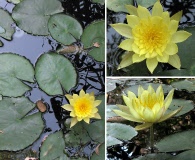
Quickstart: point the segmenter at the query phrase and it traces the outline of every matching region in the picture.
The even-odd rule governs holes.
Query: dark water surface
[[[29,84],[32,88],[32,90],[24,95],[29,98],[34,103],[39,100],[42,99],[47,106],[47,112],[43,113],[43,118],[45,122],[45,127],[40,137],[34,144],[23,151],[18,153],[6,152],[0,152],[1,153],[6,155],[4,159],[0,159],[1,160],[16,160],[16,158],[21,160],[25,158],[25,154],[29,152],[29,148],[36,152],[33,156],[37,156],[39,153],[39,148],[44,137],[61,129],[62,126],[59,122],[65,117],[67,117],[67,112],[63,110],[60,106],[63,104],[68,103],[64,97],[60,96],[49,96],[39,89],[37,84]],[[34,65],[40,55],[46,52],[53,50],[55,51],[61,45],[55,41],[52,37],[48,36],[34,36],[25,32],[13,24],[15,31],[12,41],[8,41],[2,38],[0,38],[4,44],[4,46],[0,48],[0,53],[9,52],[18,54],[23,56],[30,60],[33,65]],[[71,89],[70,93],[78,93],[82,88],[87,92],[93,92],[97,95],[104,93],[105,89],[104,90],[105,67],[104,63],[99,62],[95,61],[92,57],[87,55],[86,53],[83,53],[79,55],[73,55],[69,54],[65,55],[74,65],[76,69],[79,74],[78,85],[72,89]],[[95,20],[104,19],[105,13],[105,7],[99,4],[93,3],[89,0],[61,0],[62,4],[64,8],[64,13],[70,15],[78,20],[84,28],[89,24]],[[13,4],[9,3],[4,0],[0,0],[0,7],[7,11],[11,13],[14,6]],[[34,112],[38,111],[35,108]]]

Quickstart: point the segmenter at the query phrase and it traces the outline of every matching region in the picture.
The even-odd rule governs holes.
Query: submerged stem
[[[154,153],[154,133],[153,124],[150,128],[150,143],[151,153]]]

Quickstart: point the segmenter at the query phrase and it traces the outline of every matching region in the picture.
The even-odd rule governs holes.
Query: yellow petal
[[[130,114],[135,118],[138,120],[142,121],[142,117],[141,116],[134,108],[137,108],[137,106],[132,106],[134,107],[129,107]],[[133,103],[134,105],[136,104],[134,103]]]
[[[154,5],[152,9],[152,16],[161,16],[163,12],[163,8],[159,1],[157,1]]]
[[[132,51],[132,49],[133,39],[127,39],[123,41],[122,41],[119,46],[119,48],[121,48],[128,51]]]
[[[170,22],[170,16],[168,11],[165,12],[163,12],[161,18],[162,16],[163,20],[167,23],[168,26]]]
[[[140,51],[139,47],[134,43],[132,45],[132,49],[135,53],[139,53]]]
[[[125,5],[125,6],[127,10],[131,15],[135,15],[138,16],[137,12],[137,8],[131,5]]]
[[[137,63],[142,61],[146,59],[147,58],[143,55],[141,56],[137,54],[134,54],[132,58],[133,63]]]
[[[152,126],[154,124],[152,123],[144,123],[144,124],[136,126],[135,129],[138,130],[143,130],[148,128]]]
[[[129,98],[125,96],[123,96],[123,99],[125,103],[128,107],[132,107],[132,99]]]
[[[133,28],[138,24],[139,24],[140,21],[138,17],[134,15],[127,15],[127,19],[128,25],[132,28]]]
[[[158,62],[156,58],[150,58],[152,59],[147,59],[146,62],[147,67],[152,74],[154,70],[157,66],[158,64]]]
[[[75,112],[76,111],[72,111],[70,114],[71,117],[76,117]]]
[[[150,108],[146,107],[145,108],[143,112],[143,117],[145,122],[151,122],[151,123],[155,122],[155,117],[153,112]]]
[[[97,113],[98,111],[98,109],[97,108],[93,108],[92,111],[92,113]]]
[[[111,25],[118,33],[127,38],[132,38],[132,30],[130,26],[126,24],[120,23],[116,24],[111,24]]]
[[[175,55],[169,56],[169,60],[168,63],[174,67],[178,69],[180,69],[181,65],[180,59],[178,55],[177,54],[173,54]]]
[[[88,94],[94,98],[94,92],[92,92],[90,93]]]
[[[124,118],[125,119],[136,122],[144,122],[141,120],[139,120],[135,118],[131,115],[123,112],[119,110],[113,110],[116,114]]]
[[[73,111],[74,110],[72,106],[68,104],[66,104],[62,106],[61,107],[68,111]]]
[[[78,121],[77,122],[77,118],[71,118],[71,123],[70,128],[74,126]]]
[[[185,31],[178,31],[172,35],[171,41],[174,43],[179,43],[184,41],[193,34],[190,33]]]
[[[118,108],[119,107],[121,111],[126,113],[129,114],[130,112],[129,111],[129,107],[124,105],[116,104]]]
[[[73,96],[69,94],[66,94],[65,97],[69,100],[73,98]]]
[[[161,119],[157,122],[161,122],[166,120],[174,116],[178,113],[180,112],[183,107],[179,107],[179,108],[175,110],[168,114],[167,114],[160,118]]]
[[[139,17],[142,18],[146,18],[151,17],[151,15],[147,8],[140,6],[138,6],[137,12]]]
[[[94,118],[99,119],[101,119],[101,115],[100,117],[99,113],[95,113]]]
[[[95,107],[101,104],[102,101],[100,100],[95,100],[94,103],[94,107]]]
[[[79,116],[76,117],[78,121],[80,121],[84,119],[81,117],[77,117]]]
[[[141,94],[142,94],[144,90],[142,86],[139,85],[138,90],[138,98],[140,99],[141,98]]]
[[[156,102],[152,109],[153,112],[155,117],[158,117],[157,116],[157,115],[161,109],[163,107],[160,105],[161,104],[157,102],[157,104]],[[155,118],[155,119],[156,119],[157,118]]]
[[[159,56],[158,54],[157,59],[158,61],[163,63],[167,63],[169,59],[169,55],[167,54],[163,54],[163,56]]]
[[[80,89],[79,96],[81,97],[85,96],[85,93],[83,89],[81,91]]]
[[[177,31],[179,22],[174,20],[171,20],[170,24],[169,22],[169,30],[171,34],[173,34]]]
[[[129,99],[133,99],[137,97],[136,96],[133,92],[129,91],[128,92],[128,97]]]
[[[89,124],[90,120],[87,116],[86,118],[83,119],[85,122]]]
[[[132,64],[133,64],[132,59],[133,52],[124,52],[126,53],[122,56],[122,60],[119,65],[117,69],[118,70],[128,66]]]
[[[180,21],[181,17],[182,17],[183,11],[180,11],[176,13],[171,17],[171,21],[172,20]]]
[[[155,92],[152,86],[150,84],[148,87],[148,92],[151,94],[155,93]]]
[[[165,99],[164,103],[165,109],[166,111],[167,109],[170,105],[172,101],[174,92],[174,89],[172,89],[169,93]]]
[[[178,51],[178,47],[175,43],[169,42],[171,43],[168,43],[164,52],[165,52],[165,54],[169,55],[173,55],[177,53]]]
[[[161,84],[157,89],[156,92],[156,94],[161,104],[162,103],[164,102],[164,94],[163,89]]]

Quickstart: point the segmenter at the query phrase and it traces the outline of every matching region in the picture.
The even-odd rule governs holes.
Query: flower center
[[[81,97],[83,98],[78,98],[75,103],[74,108],[76,116],[80,117],[84,118],[82,117],[88,117],[86,116],[90,115],[92,107],[92,104],[90,100],[85,97]]]
[[[166,46],[170,39],[170,36],[168,28],[166,24],[161,17],[149,17],[151,18],[139,20],[141,21],[140,22],[132,31],[134,39],[134,45],[136,45],[138,49],[139,47],[139,52],[138,54],[142,55],[147,54],[151,54],[152,57],[157,56],[157,54],[161,55],[162,57],[162,52],[165,50]],[[156,53],[153,56],[152,54]]]

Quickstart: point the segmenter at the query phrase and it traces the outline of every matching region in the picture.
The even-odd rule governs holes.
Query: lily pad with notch
[[[17,151],[25,148],[33,143],[40,135],[41,134],[44,127],[43,121],[40,112],[32,114],[28,114],[35,106],[35,104],[33,103],[28,99],[24,97],[20,97],[22,98],[3,98],[0,102],[0,120],[1,118],[0,125],[0,142],[1,140],[0,150]]]
[[[62,95],[64,94],[64,90],[67,92],[73,87],[77,84],[77,73],[72,63],[65,57],[54,52],[47,52],[49,53],[42,54],[38,59],[35,66],[35,76],[39,85],[40,88],[49,95]]]
[[[31,88],[22,81],[33,82],[34,82],[34,69],[32,65],[29,60],[19,55],[11,53],[3,53],[1,54],[0,55],[0,94],[2,94],[4,96],[8,96],[15,97],[22,96],[25,92],[30,90]]]

